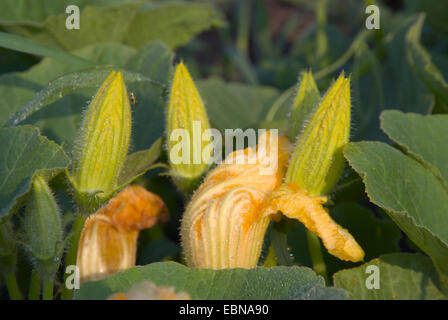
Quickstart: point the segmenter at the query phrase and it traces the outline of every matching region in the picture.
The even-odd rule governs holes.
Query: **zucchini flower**
[[[193,80],[185,65],[182,62],[177,65],[174,75],[170,92],[167,113],[167,146],[169,162],[171,170],[171,174],[176,185],[180,190],[188,192],[192,190],[196,187],[203,175],[208,169],[213,159],[213,155],[212,150],[208,147],[209,143],[205,132],[209,132],[210,126],[206,110],[203,101]]]
[[[217,269],[242,267],[251,268],[257,265],[261,251],[265,233],[270,221],[269,215],[264,215],[259,209],[266,195],[281,184],[291,149],[291,145],[286,137],[276,135],[269,131],[260,137],[257,148],[248,147],[244,150],[238,150],[228,155],[224,161],[213,170],[209,172],[201,186],[194,194],[184,213],[181,228],[182,245],[188,266]],[[270,165],[268,158],[278,160],[276,170],[267,170]],[[240,157],[246,157],[247,161],[243,164],[235,160]]]
[[[188,266],[217,269],[241,267],[246,268],[255,267],[258,262],[265,233],[271,219],[278,219],[279,213],[301,222],[312,232],[319,236],[330,253],[341,259],[355,262],[363,259],[364,253],[349,232],[333,221],[323,205],[327,200],[325,196],[334,186],[340,175],[344,164],[340,148],[348,141],[350,124],[350,103],[349,80],[342,75],[332,86],[314,112],[299,138],[285,175],[291,150],[291,145],[286,137],[278,136],[270,132],[260,137],[257,148],[248,148],[231,153],[217,168],[208,173],[203,183],[195,193],[185,211],[181,228],[182,245]],[[268,175],[264,171],[268,157],[275,157],[278,163],[277,170]],[[236,158],[247,155],[247,164],[236,163],[227,158]],[[259,157],[259,152],[266,145],[265,157]],[[269,137],[276,137],[274,144]],[[255,163],[249,160],[256,156]]]
[[[361,261],[364,257],[364,253],[362,249],[348,231],[332,220],[327,209],[322,206],[328,200],[325,196],[334,188],[341,175],[344,164],[342,149],[349,139],[350,123],[350,81],[342,74],[329,89],[321,102],[312,113],[309,121],[298,138],[295,150],[291,158],[285,179],[285,185],[271,193],[263,205],[262,210],[267,214],[274,210],[278,210],[288,217],[299,220],[312,232],[321,238],[329,253],[343,260],[355,262]]]
[[[168,217],[168,211],[162,199],[156,195],[139,186],[128,186],[95,213],[88,217],[82,231],[79,243],[77,257],[77,264],[80,274],[80,282],[99,280],[119,271],[127,269],[135,265],[138,234],[141,230],[152,227],[158,220],[165,221]]]

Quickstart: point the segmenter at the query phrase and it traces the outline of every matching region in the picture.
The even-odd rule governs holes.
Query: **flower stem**
[[[23,298],[17,283],[17,280],[14,271],[12,271],[5,274],[5,278],[6,284],[10,299],[13,300],[22,300]]]
[[[76,265],[77,253],[79,241],[81,233],[86,217],[87,216],[83,214],[79,214],[75,220],[72,227],[72,233],[73,233],[67,253],[65,257],[65,267],[72,265]],[[65,283],[69,274],[64,274],[64,287],[62,293],[62,300],[71,300],[73,295],[73,289],[68,289]]]
[[[323,257],[322,250],[319,238],[315,234],[308,230],[306,230],[306,234],[307,238],[308,246],[311,257],[313,268],[316,273],[324,278],[327,285],[329,285],[329,280],[327,275],[325,262]]]
[[[43,300],[53,300],[53,283],[54,279],[52,278],[48,278],[43,281]]]
[[[40,296],[41,286],[41,280],[39,275],[37,271],[35,270],[34,270],[31,277],[30,286],[28,295],[28,299],[31,300],[39,300]]]

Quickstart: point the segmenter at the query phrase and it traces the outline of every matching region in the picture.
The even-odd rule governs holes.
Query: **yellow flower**
[[[348,140],[350,127],[350,93],[349,80],[342,74],[327,92],[322,101],[315,109],[299,137],[288,167],[283,185],[283,179],[291,148],[289,141],[284,137],[279,138],[278,148],[267,139],[272,133],[261,136],[258,148],[249,148],[235,152],[227,157],[234,158],[244,155],[255,158],[260,147],[267,144],[269,149],[268,156],[278,156],[278,167],[276,172],[269,174],[260,174],[266,163],[263,158],[258,158],[255,164],[228,164],[227,159],[215,169],[209,173],[202,184],[193,196],[185,211],[181,231],[184,252],[188,266],[218,269],[239,267],[251,268],[257,265],[265,233],[270,220],[277,217],[279,213],[301,222],[312,232],[321,238],[329,253],[343,260],[356,262],[364,259],[364,252],[348,231],[336,223],[323,205],[328,199],[324,196],[330,192],[340,177],[344,163],[342,148]],[[311,78],[306,81],[313,82]]]
[[[87,219],[82,231],[78,248],[77,259],[77,265],[80,269],[80,282],[102,279],[116,272],[127,269],[135,265],[138,231],[151,227],[159,220],[165,221],[168,217],[168,211],[162,199],[156,195],[138,186],[128,186],[112,199],[103,207]]]
[[[262,215],[268,216],[274,212],[280,211],[289,218],[299,220],[304,226],[317,235],[322,239],[324,245],[331,254],[342,260],[357,262],[363,260],[364,254],[362,249],[348,231],[336,223],[330,216],[327,209],[321,205],[328,201],[326,197],[312,197],[303,189],[292,183],[288,185],[284,185],[271,192],[266,198],[261,208]]]
[[[280,137],[269,132],[259,138],[258,148],[249,148],[229,154],[221,164],[207,175],[203,183],[194,194],[184,213],[181,228],[182,243],[188,266],[217,269],[241,267],[246,268],[256,267],[259,258],[265,233],[270,220],[269,216],[263,216],[259,208],[267,194],[281,184],[291,147],[286,137]],[[265,160],[269,157],[275,157],[278,162],[276,170],[272,172],[266,171],[269,163]],[[248,160],[243,164],[235,163],[237,158],[242,156],[256,160],[252,162]]]

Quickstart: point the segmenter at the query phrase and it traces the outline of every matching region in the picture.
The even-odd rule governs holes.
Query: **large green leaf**
[[[67,4],[77,4],[80,8],[80,30],[70,30],[65,27],[65,23],[68,16],[65,12],[65,6],[57,5],[50,5],[46,8],[42,4],[43,0],[35,0],[38,14],[31,16],[23,12],[24,8],[20,7],[13,9],[10,3],[4,4],[5,8],[0,7],[0,11],[6,12],[13,11],[15,18],[8,20],[0,20],[0,24],[4,26],[6,30],[38,41],[70,51],[101,42],[112,42],[126,44],[138,48],[145,46],[149,41],[161,40],[171,47],[175,48],[188,42],[197,34],[206,29],[210,28],[217,18],[216,11],[209,5],[205,4],[181,2],[145,3],[138,1],[114,1],[109,4],[105,1],[85,1],[71,2]],[[34,21],[30,26],[29,20]]]
[[[111,6],[116,6],[124,3],[133,2],[137,2],[140,0],[60,0],[56,1],[40,0],[2,0],[0,4],[0,23],[7,25],[11,25],[17,23],[24,23],[35,26],[41,25],[49,16],[64,13],[67,6],[72,5],[76,5],[82,9],[87,5],[104,7]]]
[[[65,150],[71,151],[79,128],[82,112],[88,101],[104,79],[111,68],[123,70],[126,83],[129,91],[134,93],[138,99],[138,105],[133,107],[133,145],[136,151],[148,148],[158,138],[163,134],[164,102],[163,97],[171,72],[172,52],[160,42],[153,42],[139,51],[126,46],[110,44],[102,44],[84,48],[79,51],[80,56],[85,56],[100,64],[112,65],[117,67],[101,67],[89,70],[80,70],[60,63],[51,59],[45,59],[40,63],[27,72],[8,75],[0,77],[0,92],[4,92],[5,98],[0,104],[0,110],[5,110],[0,116],[8,116],[21,107],[24,109],[10,120],[24,121],[40,127],[43,133],[63,145]]]
[[[402,147],[409,153],[423,164],[432,170],[435,174],[448,183],[448,153],[442,150],[448,150],[448,115],[434,115],[429,117],[411,113],[406,114],[398,111],[389,110],[382,113],[381,118],[381,126],[388,136]]]
[[[33,175],[38,171],[50,177],[65,168],[69,165],[69,160],[65,153],[58,145],[39,134],[39,130],[31,126],[16,127],[0,129],[0,217],[4,216],[18,207],[23,197],[29,190]]]
[[[52,87],[51,81],[69,73],[80,70],[80,66],[69,65],[50,58],[45,58],[41,62],[25,72],[20,72],[7,74],[0,76],[0,94],[2,98],[0,101],[0,126],[3,126],[10,117],[18,110],[28,102],[34,98],[36,93],[47,86]],[[107,65],[124,66],[129,58],[136,54],[136,50],[125,46],[109,44],[101,44],[90,47],[87,47],[76,52],[77,55],[92,61],[99,65]],[[85,100],[78,99],[80,104],[76,109],[80,109],[85,104]],[[66,115],[72,111],[67,112],[71,106],[65,105],[64,110]],[[83,93],[87,98],[93,94],[93,89],[90,93]]]
[[[212,125],[222,130],[226,129],[256,127],[264,117],[270,106],[278,95],[278,91],[274,88],[265,86],[257,86],[234,83],[227,83],[214,77],[213,79],[203,80],[198,82],[201,95],[205,101],[207,109]]]
[[[83,67],[93,66],[93,63],[84,59],[78,57],[67,52],[38,42],[30,39],[25,38],[20,36],[2,32],[0,32],[0,47],[1,47],[21,52],[47,57],[51,57],[57,60],[76,65]]]
[[[146,280],[152,281],[157,285],[173,287],[178,291],[185,291],[194,299],[333,299],[343,299],[347,296],[343,290],[325,287],[323,278],[317,276],[311,269],[303,267],[276,267],[270,268],[260,267],[252,269],[230,269],[218,270],[189,268],[173,262],[153,263],[143,267],[137,266],[123,272],[118,273],[104,280],[85,283],[75,294],[75,299],[104,299],[114,292],[128,290],[131,286]]]
[[[406,49],[409,62],[415,72],[430,89],[435,94],[438,105],[437,111],[443,111],[448,112],[448,84],[442,74],[432,62],[430,54],[426,50],[420,43],[420,37],[425,17],[422,13],[408,30],[406,37]]]
[[[416,245],[430,256],[439,272],[445,286],[448,276],[448,193],[443,183],[426,167],[414,159],[383,143],[375,142],[360,142],[358,143],[350,143],[345,150],[345,154],[350,164],[363,178],[368,196],[372,202],[386,210],[389,215]],[[424,135],[424,131],[417,134]],[[432,143],[428,139],[426,143]]]
[[[390,254],[384,255],[367,263],[355,268],[343,270],[334,275],[334,282],[335,286],[346,290],[350,293],[350,297],[354,299],[367,300],[407,300],[438,299],[446,299],[447,297],[443,295],[438,287],[437,280],[437,272],[429,259],[423,255],[417,254]],[[369,277],[373,272],[367,269],[368,266],[376,266],[379,271],[379,289],[372,288],[370,290],[365,283],[370,283]]]

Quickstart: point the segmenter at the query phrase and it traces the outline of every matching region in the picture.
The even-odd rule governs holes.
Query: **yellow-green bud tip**
[[[116,189],[118,176],[126,157],[131,133],[131,110],[127,90],[123,80],[122,73],[112,71],[98,90],[87,110],[78,138],[72,179],[77,193],[95,195],[100,199],[105,199]]]
[[[177,186],[184,190],[193,188],[211,164],[212,154],[213,148],[210,148],[210,138],[203,133],[209,130],[210,126],[206,110],[203,101],[191,76],[184,64],[181,61],[176,67],[172,83],[167,111],[167,145],[169,162],[171,169],[171,173]]]
[[[342,148],[349,140],[350,126],[350,80],[342,73],[329,89],[324,97],[313,113],[308,123],[297,140],[296,148],[292,156],[285,180],[286,183],[293,182],[300,187],[306,190],[311,195],[324,195],[330,193],[340,177],[344,163]]]

